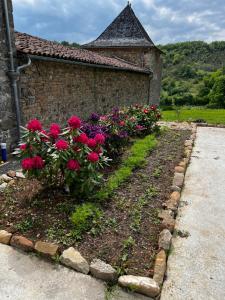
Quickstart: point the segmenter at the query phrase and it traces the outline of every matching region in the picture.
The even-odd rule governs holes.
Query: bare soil
[[[183,157],[184,149],[184,141],[190,137],[190,131],[167,130],[159,136],[157,146],[147,157],[145,166],[135,170],[129,180],[121,186],[102,208],[104,212],[103,218],[88,232],[83,235],[79,241],[75,241],[71,234],[72,226],[70,217],[76,203],[74,199],[59,190],[44,190],[36,180],[20,180],[3,194],[0,194],[0,229],[4,229],[21,234],[33,240],[39,239],[59,243],[64,248],[70,246],[76,247],[89,262],[97,257],[118,268],[120,273],[147,276],[151,275],[154,259],[158,249],[158,236],[161,230],[161,222],[158,218],[158,213],[165,201],[169,196],[174,173],[174,168]],[[145,199],[144,205],[139,208],[139,227],[134,229],[133,224],[137,218],[135,213],[140,199]]]

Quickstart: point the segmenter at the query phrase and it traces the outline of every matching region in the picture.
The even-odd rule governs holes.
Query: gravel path
[[[225,280],[225,129],[217,128],[209,128],[199,127],[197,131],[197,137],[191,160],[191,164],[188,168],[185,179],[185,186],[182,195],[180,208],[176,225],[176,229],[188,233],[188,237],[184,238],[178,236],[174,237],[171,252],[168,261],[167,279],[164,284],[161,300],[218,300],[225,299],[225,290],[224,286]]]

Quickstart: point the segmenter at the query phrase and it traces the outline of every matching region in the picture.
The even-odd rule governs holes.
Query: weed
[[[131,237],[133,236],[129,236],[126,240],[123,241],[123,249],[128,249],[132,248],[135,244],[135,240]]]
[[[116,206],[117,208],[122,210],[126,208],[127,208],[127,207],[129,204],[126,199],[125,197],[121,197],[117,199],[116,200]]]
[[[23,233],[28,231],[33,228],[34,224],[34,222],[32,218],[31,217],[27,217],[29,218],[25,219],[19,223],[18,222],[15,226],[17,230],[18,229],[19,231]]]
[[[133,246],[135,245],[135,241],[132,236],[129,236],[128,238],[123,241],[123,247],[120,259],[120,265],[121,266],[117,267],[117,273],[118,275],[122,275],[126,273],[126,263],[128,259],[129,255],[129,254],[132,250]]]
[[[116,293],[118,293],[117,285],[113,284],[114,285],[108,284],[106,285],[105,294],[105,300],[111,300],[113,296],[114,299],[116,299],[115,296],[116,298]]]
[[[133,207],[130,215],[131,215],[132,222],[131,223],[130,228],[134,231],[138,232],[140,229],[141,220],[142,216],[142,210],[143,206],[147,204],[148,201],[147,200],[145,197],[140,197]]]
[[[141,179],[146,182],[147,181],[149,180],[149,176],[145,174],[141,173],[137,175],[141,178],[139,179]]]
[[[157,188],[153,187],[155,186],[151,186],[146,190],[145,195],[146,193],[146,197],[151,198],[153,198],[157,196],[158,195],[158,191]]]
[[[156,168],[153,172],[154,179],[155,178],[159,178],[161,175],[162,171],[162,167],[160,167]]]
[[[158,209],[152,209],[150,213],[149,213],[152,223],[156,225],[159,225],[161,222],[160,218],[158,217],[159,211]]]

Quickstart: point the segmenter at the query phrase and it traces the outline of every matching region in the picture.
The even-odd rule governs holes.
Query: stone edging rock
[[[162,230],[159,236],[158,244],[159,250],[155,260],[154,271],[153,278],[129,275],[123,275],[118,278],[116,270],[110,265],[98,259],[94,259],[89,266],[88,263],[77,250],[71,247],[61,252],[60,247],[56,244],[44,242],[39,240],[34,243],[30,240],[22,236],[10,233],[4,230],[0,230],[0,243],[10,245],[26,252],[34,251],[40,255],[50,259],[59,261],[63,265],[83,274],[90,274],[94,277],[108,282],[112,282],[116,283],[118,279],[118,284],[123,287],[130,288],[137,292],[151,297],[155,297],[159,295],[166,271],[166,264],[168,252],[170,248],[172,236],[175,225],[175,220],[184,180],[185,172],[190,160],[192,149],[196,135],[197,125],[192,123],[192,133],[190,139],[185,141],[184,157],[177,167],[175,167],[175,171],[172,188],[171,188],[172,192],[169,199],[163,204],[163,209],[159,214],[159,218],[162,219]],[[0,192],[4,190],[8,185],[13,184],[17,178],[25,178],[21,172],[8,171],[7,175],[0,176]]]
[[[22,171],[13,171],[11,170],[7,172],[7,174],[0,175],[0,194],[2,191],[3,193],[7,186],[8,187],[14,185],[16,180],[19,179],[24,179],[25,177]]]

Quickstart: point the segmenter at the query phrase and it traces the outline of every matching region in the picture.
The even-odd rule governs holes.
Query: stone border
[[[89,264],[75,248],[70,247],[62,252],[57,244],[37,240],[35,243],[23,236],[10,233],[4,230],[0,230],[0,243],[12,246],[26,252],[34,252],[53,261],[58,261],[63,265],[86,275],[90,273],[94,277],[109,282],[117,283],[123,287],[130,288],[134,291],[150,297],[155,297],[159,295],[162,286],[166,271],[167,258],[171,243],[172,235],[175,225],[175,220],[178,207],[184,182],[185,172],[189,163],[194,142],[196,137],[197,125],[192,123],[191,125],[192,133],[189,140],[185,141],[184,157],[177,167],[175,167],[175,171],[172,188],[171,188],[172,192],[169,199],[163,204],[163,209],[159,214],[159,218],[162,219],[162,230],[160,233],[158,242],[159,250],[155,260],[153,278],[147,277],[129,275],[125,275],[118,277],[116,270],[111,265],[107,264],[99,259],[94,259],[89,266]],[[0,193],[8,186],[14,184],[16,179],[21,178],[25,178],[22,172],[9,171],[5,174],[0,176]]]
[[[173,184],[171,188],[172,192],[169,198],[163,205],[163,210],[161,210],[158,216],[162,221],[162,230],[159,235],[158,245],[159,251],[156,256],[154,268],[154,273],[153,278],[158,284],[162,288],[163,283],[164,279],[166,273],[167,261],[172,240],[172,234],[174,233],[175,221],[180,200],[181,196],[182,189],[184,186],[185,173],[187,168],[190,161],[192,151],[196,137],[197,129],[198,124],[191,123],[192,129],[192,133],[189,139],[185,141],[184,158],[180,162],[175,168],[175,172],[173,182]]]

